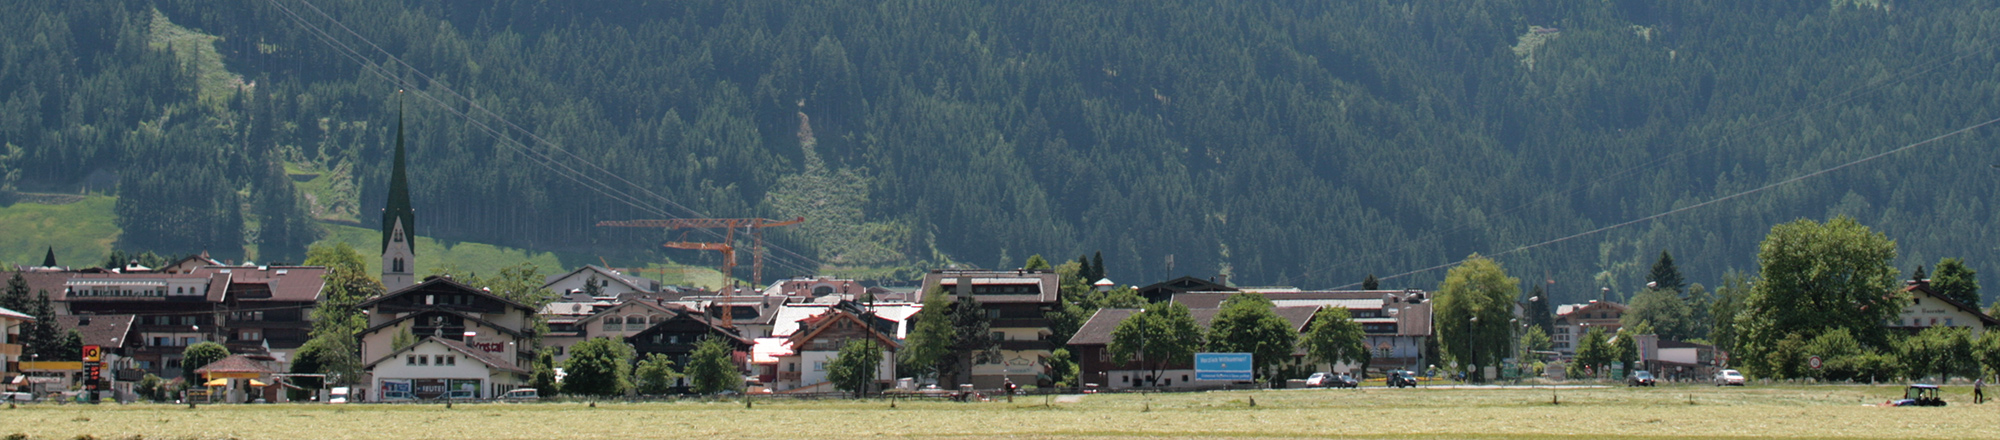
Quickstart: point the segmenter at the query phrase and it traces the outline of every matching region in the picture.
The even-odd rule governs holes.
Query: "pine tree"
[[[1652,283],[1655,288],[1680,292],[1684,289],[1685,284],[1681,274],[1676,266],[1672,257],[1667,251],[1662,251],[1659,258],[1653,266],[1647,280]]]
[[[1088,281],[1093,283],[1100,279],[1108,278],[1108,273],[1105,267],[1101,252],[1101,251],[1094,252],[1094,253],[1092,260],[1092,271],[1094,276]]]
[[[29,299],[29,287],[21,273],[17,272],[7,281],[6,291],[0,293],[0,308],[6,309],[22,313],[31,313],[30,307],[32,303]]]
[[[1378,280],[1372,273],[1367,275],[1367,276],[1362,283],[1362,290],[1367,290],[1371,291],[1375,290],[1379,290],[1380,286]]]

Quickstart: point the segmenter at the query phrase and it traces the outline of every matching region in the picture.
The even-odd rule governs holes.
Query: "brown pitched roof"
[[[449,277],[437,276],[407,287],[370,298],[356,306],[364,309],[391,298],[418,291],[426,287],[434,285],[441,285],[468,293],[484,296],[510,306],[526,310],[533,314],[537,309],[515,301],[505,298],[486,290],[461,283]]]
[[[14,272],[0,272],[0,283],[4,283],[13,278],[16,274],[20,275],[29,287],[29,294],[31,299],[43,291],[47,291],[52,301],[58,301],[62,299],[65,291],[65,283],[78,272],[70,272],[16,271]]]
[[[1111,335],[1119,323],[1140,311],[1139,309],[1100,308],[1078,329],[1066,345],[1108,345],[1112,339]]]
[[[1433,331],[1432,326],[1432,302],[1427,302],[1415,304],[1404,303],[1397,306],[1400,312],[1394,317],[1398,320],[1397,331],[1398,336],[1431,336]]]
[[[77,330],[81,336],[84,345],[97,345],[109,349],[113,349],[126,345],[130,340],[131,328],[135,321],[135,315],[126,314],[122,315],[57,315],[54,321],[62,331]],[[89,325],[79,325],[84,318],[89,318]]]
[[[325,267],[303,266],[272,266],[267,269],[245,268],[232,268],[229,283],[234,284],[262,284],[267,285],[271,293],[269,298],[239,298],[240,300],[267,301],[314,302],[323,296],[325,283],[324,276],[326,271]],[[203,271],[221,269],[219,268],[203,268]]]
[[[1274,308],[1274,312],[1279,316],[1287,320],[1291,325],[1294,331],[1299,332],[1303,332],[1307,330],[1306,326],[1309,325],[1314,315],[1321,307],[1317,306],[1292,306],[1288,307],[1278,307]]]
[[[1220,304],[1228,297],[1237,293],[1205,293],[1183,293],[1174,295],[1171,301],[1180,303],[1185,305],[1191,309],[1214,309],[1220,307]]]
[[[225,358],[196,369],[196,373],[200,374],[215,373],[248,373],[267,374],[275,373],[247,355],[232,355]]]

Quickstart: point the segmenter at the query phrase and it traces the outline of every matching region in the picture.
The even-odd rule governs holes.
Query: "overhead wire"
[[[488,109],[474,100],[461,94],[424,73],[419,69],[396,56],[327,13],[308,0],[296,0],[344,31],[365,43],[378,52],[422,78],[427,82],[463,101],[471,108],[497,120],[508,127],[600,173],[627,185],[646,195],[688,214],[692,217],[709,217],[708,215],[690,207],[678,203],[643,186],[629,180],[600,166],[594,162],[573,153]],[[808,263],[817,264],[815,260],[782,247],[766,246],[770,250],[775,250],[803,260]],[[709,235],[721,238],[721,234],[708,230]],[[671,217],[679,217],[668,213],[659,213]]]
[[[1898,74],[1875,79],[1815,104],[1806,105],[1787,113],[1785,117],[1772,118],[1733,130],[1694,147],[1680,150],[1603,174],[1586,182],[1558,191],[1547,193],[1507,209],[1498,211],[1488,216],[1506,216],[1596,187],[1641,170],[1651,168],[1661,163],[1712,150],[1745,135],[1757,132],[1841,105],[1912,78],[1931,73],[1949,64],[1961,61],[1977,52],[1989,49],[2000,43],[2000,39],[1988,39],[1981,44],[1971,45],[1913,66]],[[1381,258],[1411,250],[1412,246],[1403,246],[1381,253],[1356,256],[1321,269],[1283,278],[1283,285],[1350,266],[1365,259]],[[1418,242],[1466,230],[1475,226],[1470,223],[1461,223],[1448,229],[1434,230],[1411,240]],[[1340,287],[1354,286],[1361,283],[1351,283]]]
[[[2000,122],[2000,117],[1967,126],[1926,139],[1831,167],[1785,179],[1756,188],[1639,218],[1537,243],[1521,246],[1494,254],[1490,256],[1502,256],[1645,222],[1739,198],[1822,175],[1885,157],[1966,133]],[[1388,280],[1425,272],[1448,268],[1461,264],[1466,260],[1460,260],[1380,278],[1378,280]],[[1350,287],[1360,283],[1355,283],[1336,287],[1337,289]]]
[[[373,62],[358,50],[340,40],[296,11],[276,0],[267,1],[318,39],[374,75],[412,92],[494,137],[499,144],[534,160],[544,167],[594,192],[645,212],[672,218],[682,217],[595,177],[572,166],[567,162],[535,148],[480,120],[472,114],[433,96],[416,82],[402,77],[384,66]],[[697,217],[708,217],[703,213],[675,202],[569,151],[510,121],[432,77],[387,51],[306,0],[296,0],[316,13],[367,44],[386,57],[423,80],[425,84],[449,94],[475,112],[483,114],[538,143],[610,178],[625,184],[640,193]],[[766,261],[807,273],[816,271],[817,261],[781,246],[765,244],[766,250],[776,250],[786,256],[768,255]],[[720,239],[724,234],[711,230],[701,231]]]

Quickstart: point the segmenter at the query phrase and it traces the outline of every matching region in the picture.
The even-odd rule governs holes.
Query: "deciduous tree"
[[[1334,365],[1345,363],[1355,365],[1357,371],[1365,372],[1372,358],[1372,354],[1366,342],[1366,336],[1360,324],[1354,321],[1348,309],[1341,307],[1325,307],[1316,312],[1309,330],[1305,335],[1302,341],[1310,363]]]
[[[619,396],[632,388],[631,374],[634,351],[630,346],[619,340],[606,337],[597,337],[578,342],[571,347],[569,359],[565,363],[565,375],[563,391],[569,394],[605,397]]]
[[[1196,351],[1205,345],[1205,332],[1194,319],[1186,306],[1176,302],[1165,301],[1153,304],[1119,323],[1113,330],[1111,342],[1107,348],[1114,364],[1124,364],[1135,360],[1156,379],[1168,365],[1191,364]]]
[[[1278,381],[1286,378],[1273,377],[1275,366],[1290,362],[1296,346],[1298,332],[1292,328],[1290,323],[1275,313],[1274,304],[1260,294],[1254,293],[1238,293],[1226,298],[1220,310],[1211,322],[1208,340],[1209,352],[1252,353],[1252,363],[1259,376],[1267,380]]]
[[[183,351],[182,360],[183,377],[188,384],[198,384],[203,383],[202,378],[196,370],[227,357],[231,354],[227,348],[221,344],[210,341],[203,341],[186,347]]]
[[[1434,324],[1440,348],[1446,356],[1456,361],[1461,369],[1496,362],[1510,353],[1513,336],[1512,305],[1519,292],[1519,280],[1508,276],[1498,262],[1474,254],[1449,271],[1436,296]]]
[[[694,392],[698,394],[713,394],[723,391],[741,390],[744,381],[741,370],[732,357],[733,349],[719,337],[707,337],[696,344],[696,350],[691,354],[686,371]]]
[[[1800,345],[1826,331],[1845,328],[1866,347],[1887,347],[1890,335],[1882,324],[1900,313],[1905,300],[1898,290],[1898,272],[1890,263],[1896,256],[1895,242],[1844,216],[1822,223],[1804,219],[1774,226],[1759,250],[1760,275],[1735,322],[1740,337],[1735,358],[1749,375],[1765,377],[1796,377],[1797,369],[1780,366],[1797,360],[1783,354],[1777,342],[1796,335]]]
[[[875,383],[882,360],[882,348],[869,339],[857,339],[847,342],[827,366],[827,378],[837,389],[853,393],[857,398],[871,392],[871,385]]]
[[[1982,303],[1975,271],[1971,269],[1961,260],[1957,258],[1944,258],[1935,267],[1935,271],[1931,279],[1930,288],[1944,297],[1976,309],[1980,307]]]
[[[675,369],[673,361],[666,355],[659,353],[651,353],[638,363],[634,370],[635,385],[639,394],[648,395],[658,395],[668,393],[677,385],[678,381],[686,376]]]

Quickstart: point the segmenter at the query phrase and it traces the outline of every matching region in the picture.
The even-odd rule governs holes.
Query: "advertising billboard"
[[[1249,353],[1196,353],[1195,358],[1195,375],[1197,380],[1228,381],[1246,381],[1253,380],[1254,376],[1252,360],[1253,356]]]

